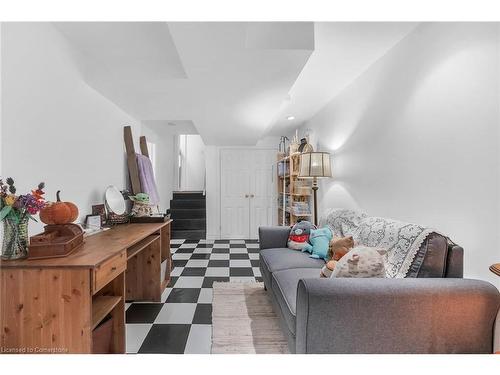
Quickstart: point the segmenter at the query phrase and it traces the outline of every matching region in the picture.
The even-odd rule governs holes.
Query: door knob
[[[249,198],[249,195],[247,194],[245,194],[245,198]]]
[[[250,197],[253,198],[254,198],[254,194],[251,194]]]

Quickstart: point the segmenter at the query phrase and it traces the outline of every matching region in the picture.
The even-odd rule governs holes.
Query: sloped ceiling
[[[265,135],[287,132],[309,118],[330,100],[344,87],[406,35],[416,25],[409,23],[322,23],[298,22],[236,23],[220,22],[168,23],[160,22],[94,22],[74,23],[68,22],[54,24],[74,48],[77,62],[87,83],[140,121],[157,126],[170,126],[174,123],[188,133],[198,132],[206,144],[227,145],[253,145]],[[285,120],[290,115],[296,116],[294,121]]]

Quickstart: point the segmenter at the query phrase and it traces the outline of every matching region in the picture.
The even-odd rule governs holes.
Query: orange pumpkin
[[[44,223],[49,225],[52,224],[66,224],[74,222],[78,217],[79,212],[77,207],[74,203],[70,202],[62,202],[60,198],[60,191],[57,191],[56,196],[58,201],[49,203],[40,211],[40,220]]]

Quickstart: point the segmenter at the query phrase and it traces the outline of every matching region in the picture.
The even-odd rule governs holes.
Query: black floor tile
[[[229,282],[229,277],[205,277],[203,281],[202,288],[212,288],[213,286],[213,282]]]
[[[212,248],[213,246],[213,244],[199,244],[198,243],[197,248]]]
[[[229,244],[230,242],[230,240],[215,240],[214,243],[216,244],[220,243],[221,244]]]
[[[190,329],[190,325],[184,324],[154,324],[151,328],[142,345],[138,353],[151,353],[174,354],[183,354],[185,349]]]
[[[178,248],[183,244],[170,244],[170,247],[173,248]]]
[[[153,323],[164,304],[158,303],[134,303],[126,310],[126,323]]]
[[[187,265],[188,260],[173,260],[173,265],[174,269],[176,267],[185,267],[186,263]]]
[[[230,263],[229,260],[209,260],[208,267],[229,267]]]
[[[191,243],[196,243],[196,244],[200,241],[198,240],[191,239],[187,239],[183,242],[185,243],[189,243],[193,244]]]
[[[235,268],[230,268],[230,276],[254,276],[252,268],[238,267],[233,267]]]
[[[260,265],[260,261],[258,260],[250,260],[252,267],[259,267]]]
[[[189,259],[210,259],[210,254],[207,254],[201,253],[199,254],[192,254],[191,258]]]
[[[165,303],[197,303],[200,292],[200,288],[173,288],[168,297]]]
[[[246,253],[238,254],[240,253],[232,253],[234,254],[230,254],[230,259],[235,259],[248,260],[249,258],[248,254]]]
[[[191,267],[186,267],[188,268],[184,268],[181,274],[181,276],[204,276],[206,272],[206,268],[204,267],[195,267],[197,268]]]
[[[193,253],[195,249],[196,248],[181,248],[177,249],[175,253],[179,254],[180,253]]]
[[[228,248],[213,248],[212,251],[212,253],[217,253],[226,254],[230,253],[230,249]]]
[[[193,324],[212,324],[212,304],[197,304],[196,309],[193,320]]]
[[[259,240],[255,239],[249,239],[245,240],[245,243],[253,243],[251,244],[259,243]]]
[[[247,251],[249,253],[259,253],[260,251],[260,249],[256,248],[248,248]]]
[[[244,244],[231,244],[230,247],[233,248],[244,248],[247,246]]]
[[[175,284],[178,278],[179,277],[171,277],[170,281],[168,285],[168,287],[172,288],[172,286],[173,288]]]

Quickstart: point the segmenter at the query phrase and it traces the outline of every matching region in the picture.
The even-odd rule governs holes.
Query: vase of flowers
[[[34,217],[45,205],[44,194],[44,183],[40,183],[36,189],[25,195],[16,195],[16,189],[13,178],[7,178],[5,183],[0,178],[0,222],[3,222],[3,237],[1,258],[5,260],[19,259],[27,257],[29,241],[28,234],[28,223],[30,219],[37,221]]]

